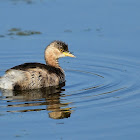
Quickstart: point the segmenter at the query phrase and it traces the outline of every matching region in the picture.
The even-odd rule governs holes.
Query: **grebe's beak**
[[[76,57],[74,55],[69,52],[63,52],[64,55],[70,57]]]

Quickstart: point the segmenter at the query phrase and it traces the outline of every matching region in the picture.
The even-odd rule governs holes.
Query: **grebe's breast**
[[[45,87],[51,86],[55,86],[60,84],[64,82],[65,82],[65,76],[63,70],[61,68],[57,68],[52,66],[39,63],[26,63],[14,67],[6,71],[6,75],[12,75],[12,76],[14,79],[12,85],[13,85],[13,89],[18,90],[35,89]]]

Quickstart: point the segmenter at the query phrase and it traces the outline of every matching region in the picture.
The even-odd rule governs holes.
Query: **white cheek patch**
[[[60,55],[59,57],[66,57],[63,53],[61,54]]]

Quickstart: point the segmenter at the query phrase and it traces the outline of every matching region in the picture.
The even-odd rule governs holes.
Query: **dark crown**
[[[52,42],[53,43],[55,43],[57,48],[60,50],[61,49],[65,50],[63,51],[68,51],[68,45],[64,42],[57,40]]]

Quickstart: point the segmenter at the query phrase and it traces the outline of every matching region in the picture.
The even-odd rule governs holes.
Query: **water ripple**
[[[57,87],[53,87],[45,89],[29,91],[15,92],[4,90],[1,91],[0,101],[0,106],[2,113],[7,112],[7,113],[12,112],[19,112],[42,111],[48,111],[49,117],[55,119],[61,119],[70,117],[72,112],[75,110],[80,109],[96,107],[115,106],[125,104],[131,102],[136,99],[140,89],[139,83],[140,81],[139,77],[140,75],[139,70],[140,68],[139,63],[135,63],[135,62],[120,58],[105,57],[99,56],[88,56],[87,60],[82,60],[78,59],[71,64],[70,62],[70,68],[65,69],[67,82],[65,86]],[[94,61],[88,61],[92,59]]]
[[[97,60],[93,62],[84,60],[85,61],[85,65],[81,64],[73,64],[76,69],[74,70],[69,69],[67,70],[68,76],[69,81],[73,79],[77,82],[74,82],[75,85],[79,85],[79,83],[83,83],[79,86],[73,88],[71,87],[68,92],[67,89],[67,85],[66,88],[66,95],[69,95],[68,99],[73,102],[78,109],[78,107],[83,108],[87,107],[85,106],[91,107],[96,105],[96,107],[109,106],[121,104],[127,102],[132,99],[135,94],[139,93],[139,88],[140,90],[139,83],[139,68],[140,68],[139,64],[132,61],[120,59],[118,58],[110,58],[106,57],[106,58],[99,56],[94,58],[92,55],[92,59],[96,59]],[[90,60],[90,58],[87,59]]]

